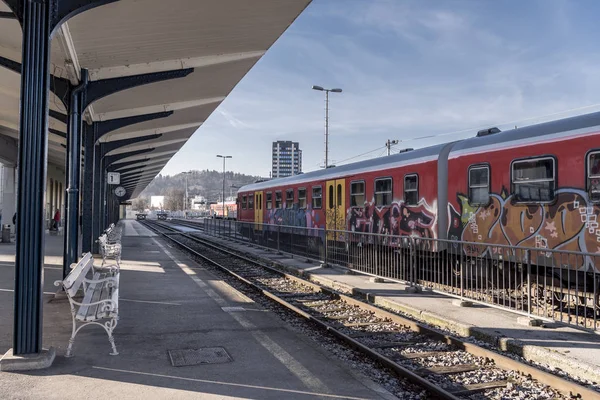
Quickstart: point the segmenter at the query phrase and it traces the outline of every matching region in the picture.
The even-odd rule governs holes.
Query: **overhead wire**
[[[491,123],[486,125],[481,125],[478,127],[473,127],[460,130],[430,135],[423,136],[404,139],[399,140],[399,143],[418,140],[435,138],[440,137],[465,133],[470,133],[479,131],[479,130],[488,128],[493,125],[498,126],[513,125],[517,128],[517,123],[521,123],[527,121],[538,120],[542,119],[576,111],[580,111],[592,108],[600,108],[600,103],[569,109],[539,116],[530,117],[522,119],[509,121],[507,122],[496,124]],[[383,148],[381,147],[343,160],[335,164],[339,165],[346,162],[375,152]],[[377,156],[377,157],[381,157],[386,151]],[[386,146],[382,147],[386,149]]]

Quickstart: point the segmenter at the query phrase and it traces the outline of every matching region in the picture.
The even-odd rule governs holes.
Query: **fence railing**
[[[600,254],[538,248],[531,248],[417,237],[397,236],[334,230],[253,223],[214,219],[206,219],[203,226],[207,234],[236,239],[281,252],[347,268],[361,273],[398,281],[425,291],[430,290],[463,299],[506,309],[529,316],[563,323],[593,330],[600,330]]]

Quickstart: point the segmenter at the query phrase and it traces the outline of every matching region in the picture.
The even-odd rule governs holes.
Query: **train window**
[[[375,206],[386,206],[391,205],[392,199],[392,178],[383,178],[375,180]]]
[[[600,151],[588,153],[587,186],[590,200],[593,202],[600,202]]]
[[[242,209],[246,209],[247,207],[247,199],[246,195],[243,195],[242,198]]]
[[[306,189],[304,188],[299,188],[298,191],[298,207],[301,209],[305,209],[306,207]]]
[[[528,203],[534,202],[538,203],[543,202],[550,202],[554,200],[554,193],[556,184],[555,167],[555,159],[551,157],[545,157],[543,158],[531,159],[515,161],[512,164],[512,189],[516,201]]]
[[[329,208],[332,209],[334,208],[334,186],[332,185],[329,186],[328,196]]]
[[[278,209],[282,208],[282,195],[281,191],[276,191],[275,194],[275,208]]]
[[[489,204],[490,198],[490,189],[489,166],[473,166],[469,168],[469,204],[474,205],[485,205]]]
[[[418,189],[418,174],[412,174],[404,176],[404,201],[406,205],[414,206],[418,205],[419,198]]]
[[[293,189],[289,189],[287,190],[286,191],[286,208],[290,208],[289,209],[293,208],[294,198],[294,191]]]
[[[338,207],[342,206],[342,200],[343,195],[342,186],[343,185],[339,184],[337,186],[337,196],[336,194],[337,200],[337,205]]]
[[[318,209],[322,208],[322,190],[321,186],[317,186],[312,188],[312,208],[314,209]]]
[[[364,205],[365,201],[365,181],[360,181],[358,182],[351,182],[351,189],[350,193],[351,205],[353,207],[359,207]]]
[[[254,194],[249,194],[248,197],[248,209],[254,209]]]
[[[271,192],[267,192],[266,195],[266,209],[270,210],[271,208],[272,210],[272,194]]]

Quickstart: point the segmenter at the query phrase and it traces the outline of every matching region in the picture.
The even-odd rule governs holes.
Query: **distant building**
[[[290,141],[275,141],[272,146],[272,178],[277,178],[300,174],[302,171],[302,152],[299,147],[299,143]]]
[[[200,195],[196,195],[194,198],[190,199],[191,201],[191,209],[194,210],[206,210],[207,208],[207,201],[205,197]]]

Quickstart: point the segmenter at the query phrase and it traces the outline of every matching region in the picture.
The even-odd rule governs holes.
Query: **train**
[[[509,276],[516,267],[522,272],[524,262],[532,264],[536,273],[550,278],[549,283],[560,288],[569,285],[596,285],[600,261],[600,113],[593,113],[502,131],[496,128],[482,130],[472,137],[417,149],[407,149],[396,154],[243,186],[238,191],[238,221],[260,223],[263,228],[277,225],[323,229],[334,232],[319,241],[348,242],[348,232],[384,235],[388,246],[402,246],[402,238],[410,238],[415,243],[421,242],[429,258],[446,254],[454,241],[460,249],[460,255],[481,258],[490,269],[502,263],[504,273]],[[527,252],[514,252],[511,248],[532,248],[551,260],[530,260]],[[559,252],[543,253],[544,249],[574,252],[564,256]]]

